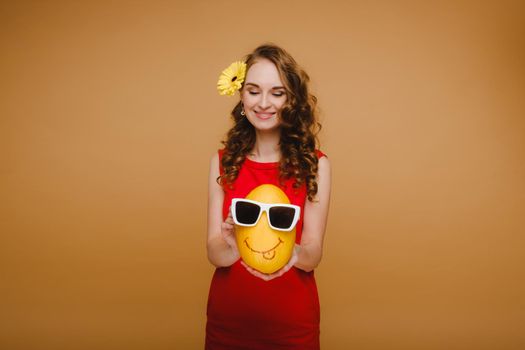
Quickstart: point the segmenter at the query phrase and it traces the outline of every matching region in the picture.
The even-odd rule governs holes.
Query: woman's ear
[[[243,88],[239,90],[239,95],[241,104],[244,105],[244,95],[243,90],[244,92]]]

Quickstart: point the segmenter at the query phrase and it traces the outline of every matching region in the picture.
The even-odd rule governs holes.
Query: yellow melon
[[[255,269],[261,272],[269,274],[279,270],[288,262],[292,255],[295,243],[296,235],[296,231],[295,227],[290,231],[287,232],[275,230],[269,226],[266,212],[263,212],[259,220],[255,226],[249,227],[236,225],[235,230],[237,243],[241,257],[246,264]],[[288,197],[279,187],[269,184],[263,184],[252,190],[245,198],[248,199],[268,204],[279,203],[290,204]]]

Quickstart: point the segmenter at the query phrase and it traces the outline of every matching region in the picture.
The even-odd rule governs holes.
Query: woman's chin
[[[274,117],[267,119],[263,120],[258,118],[253,119],[255,120],[250,120],[250,122],[254,127],[256,130],[263,131],[270,131],[275,130],[279,128],[280,124],[276,117],[274,115]]]

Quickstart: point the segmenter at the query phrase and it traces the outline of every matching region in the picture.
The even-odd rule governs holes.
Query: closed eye
[[[284,93],[276,93],[272,94],[273,96],[280,97],[284,95]],[[249,94],[254,95],[260,94],[257,92],[250,91]]]

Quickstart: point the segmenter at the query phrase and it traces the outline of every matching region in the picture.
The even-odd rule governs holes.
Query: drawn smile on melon
[[[253,252],[257,253],[262,254],[264,259],[268,260],[272,260],[275,256],[275,251],[278,246],[285,242],[278,238],[279,242],[272,248],[268,250],[264,251],[260,251],[252,249],[249,245],[246,238],[244,241],[244,242],[249,249]]]

